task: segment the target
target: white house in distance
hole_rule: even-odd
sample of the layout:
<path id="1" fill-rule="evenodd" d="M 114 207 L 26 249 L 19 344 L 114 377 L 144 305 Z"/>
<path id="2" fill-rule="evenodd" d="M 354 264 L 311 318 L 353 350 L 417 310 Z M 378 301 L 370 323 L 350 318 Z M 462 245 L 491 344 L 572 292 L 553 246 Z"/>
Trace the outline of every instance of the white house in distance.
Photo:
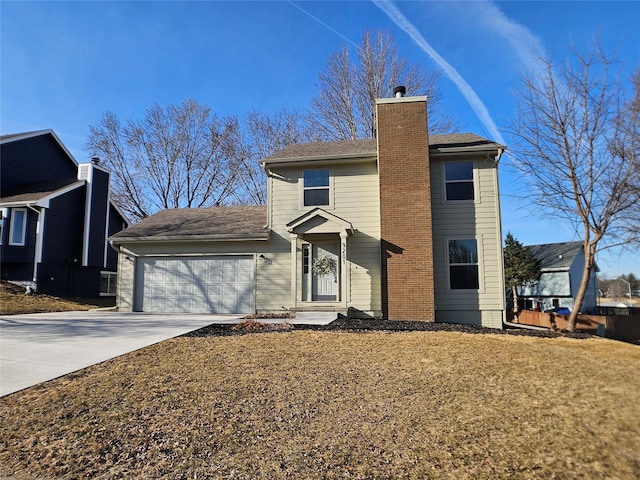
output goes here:
<path id="1" fill-rule="evenodd" d="M 528 247 L 536 259 L 540 260 L 542 273 L 540 280 L 535 285 L 520 288 L 519 297 L 522 309 L 535 310 L 537 305 L 542 312 L 554 309 L 567 309 L 572 312 L 574 303 L 581 281 L 585 259 L 582 241 L 568 242 L 534 245 Z M 582 313 L 594 314 L 598 312 L 598 293 L 597 276 L 598 268 L 596 264 L 591 272 L 591 276 L 581 309 Z"/>
<path id="2" fill-rule="evenodd" d="M 467 323 L 501 328 L 505 307 L 497 165 L 505 147 L 474 134 L 428 135 L 426 97 L 404 97 L 401 88 L 397 97 L 377 100 L 378 139 L 291 145 L 261 161 L 267 175 L 268 203 L 264 206 L 164 210 L 113 236 L 110 240 L 119 253 L 118 304 L 121 310 L 157 312 L 270 313 L 286 311 L 326 311 L 362 317 Z"/>

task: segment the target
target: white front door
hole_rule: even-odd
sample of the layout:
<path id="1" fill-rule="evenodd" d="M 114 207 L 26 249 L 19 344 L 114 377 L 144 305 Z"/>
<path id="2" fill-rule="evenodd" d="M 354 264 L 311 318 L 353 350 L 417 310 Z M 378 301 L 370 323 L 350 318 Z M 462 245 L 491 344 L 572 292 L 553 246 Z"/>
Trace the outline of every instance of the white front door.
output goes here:
<path id="1" fill-rule="evenodd" d="M 311 269 L 310 273 L 311 285 L 311 301 L 329 301 L 333 302 L 338 301 L 338 291 L 339 265 L 338 248 L 337 244 L 331 243 L 325 244 L 312 244 L 310 249 L 311 257 L 310 261 Z"/>

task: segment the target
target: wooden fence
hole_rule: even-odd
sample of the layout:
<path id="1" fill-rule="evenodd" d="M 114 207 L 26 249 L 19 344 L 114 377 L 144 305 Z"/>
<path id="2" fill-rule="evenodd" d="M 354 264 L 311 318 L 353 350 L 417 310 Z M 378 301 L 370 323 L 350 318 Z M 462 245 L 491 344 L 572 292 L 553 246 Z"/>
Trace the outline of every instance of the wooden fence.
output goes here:
<path id="1" fill-rule="evenodd" d="M 577 316 L 576 327 L 577 330 L 593 334 L 603 335 L 607 338 L 617 339 L 629 341 L 640 341 L 640 315 L 611 315 L 607 316 L 589 315 L 581 315 Z M 519 312 L 518 323 L 526 325 L 538 326 L 551 329 L 566 330 L 568 326 L 568 316 L 551 313 L 546 313 L 524 310 Z"/>

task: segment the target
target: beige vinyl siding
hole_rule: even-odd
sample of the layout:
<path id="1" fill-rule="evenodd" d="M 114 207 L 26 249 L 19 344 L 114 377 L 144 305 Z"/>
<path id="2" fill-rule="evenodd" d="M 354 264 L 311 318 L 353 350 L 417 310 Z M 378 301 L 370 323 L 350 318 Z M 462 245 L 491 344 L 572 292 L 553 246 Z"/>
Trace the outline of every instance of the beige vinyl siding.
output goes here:
<path id="1" fill-rule="evenodd" d="M 474 324 L 500 328 L 504 306 L 504 281 L 502 277 L 502 252 L 500 218 L 498 199 L 497 168 L 492 160 L 475 160 L 475 201 L 447 202 L 444 195 L 443 162 L 459 160 L 464 158 L 431 156 L 431 177 L 433 220 L 436 317 L 437 321 Z M 448 280 L 448 261 L 447 240 L 461 238 L 478 239 L 479 260 L 480 290 L 476 291 L 457 291 L 449 289 Z"/>
<path id="2" fill-rule="evenodd" d="M 332 205 L 319 207 L 351 223 L 357 231 L 353 236 L 349 236 L 347 246 L 348 284 L 350 289 L 347 293 L 347 305 L 366 312 L 381 312 L 380 274 L 379 188 L 376 163 L 374 157 L 369 161 L 334 163 L 325 166 L 315 163 L 312 168 L 330 168 Z M 303 166 L 286 167 L 273 168 L 275 175 L 270 178 L 271 187 L 270 222 L 273 234 L 288 241 L 289 234 L 285 225 L 316 207 L 303 207 L 301 203 Z M 290 263 L 280 273 L 290 282 Z"/>
<path id="3" fill-rule="evenodd" d="M 125 250 L 121 250 L 118 256 L 118 260 L 117 273 L 118 277 L 116 297 L 117 303 L 120 311 L 130 312 L 133 310 L 134 294 L 135 262 L 133 257 Z"/>

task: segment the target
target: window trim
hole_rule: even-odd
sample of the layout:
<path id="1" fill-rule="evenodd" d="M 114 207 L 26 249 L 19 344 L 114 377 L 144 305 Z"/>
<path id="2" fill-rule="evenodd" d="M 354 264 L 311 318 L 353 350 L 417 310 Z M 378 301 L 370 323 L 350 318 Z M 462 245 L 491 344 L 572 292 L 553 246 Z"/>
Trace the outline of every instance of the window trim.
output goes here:
<path id="1" fill-rule="evenodd" d="M 461 204 L 462 203 L 479 203 L 479 190 L 477 169 L 477 163 L 475 160 L 459 159 L 457 160 L 444 160 L 442 166 L 442 179 L 443 199 L 443 203 Z M 455 163 L 472 163 L 472 180 L 458 180 L 448 181 L 446 177 L 446 166 Z M 450 183 L 470 183 L 473 185 L 473 199 L 450 200 L 447 196 L 447 185 Z"/>
<path id="2" fill-rule="evenodd" d="M 0 209 L 0 245 L 4 245 L 4 236 L 6 219 L 8 216 L 8 208 L 5 207 Z"/>
<path id="3" fill-rule="evenodd" d="M 457 236 L 445 238 L 444 247 L 446 270 L 446 288 L 448 292 L 459 294 L 470 294 L 483 293 L 485 289 L 484 281 L 483 262 L 483 255 L 482 257 L 483 247 L 482 238 L 477 236 Z M 478 273 L 478 289 L 455 289 L 451 287 L 451 266 L 455 266 L 458 265 L 462 266 L 467 265 L 477 265 Z M 477 252 L 477 263 L 460 264 L 452 263 L 450 262 L 449 245 L 451 241 L 460 241 L 462 240 L 475 240 Z"/>
<path id="4" fill-rule="evenodd" d="M 333 194 L 334 190 L 333 186 L 334 182 L 332 169 L 328 167 L 320 167 L 316 168 L 305 168 L 301 171 L 300 178 L 300 209 L 327 208 L 333 208 L 334 203 Z M 329 182 L 328 186 L 314 187 L 305 187 L 304 182 L 304 176 L 305 172 L 315 170 L 324 170 L 328 171 L 328 176 Z M 328 188 L 328 204 L 324 205 L 305 205 L 305 192 L 308 190 L 323 190 Z"/>
<path id="5" fill-rule="evenodd" d="M 27 221 L 28 217 L 28 212 L 27 208 L 12 208 L 10 218 L 9 241 L 9 245 L 14 246 L 25 246 L 26 242 Z M 24 214 L 22 218 L 21 233 L 21 240 L 18 242 L 14 242 L 14 234 L 16 226 L 16 212 L 23 212 Z"/>
<path id="6" fill-rule="evenodd" d="M 117 296 L 117 272 L 109 271 L 100 271 L 100 287 L 99 296 L 104 297 L 113 297 Z M 102 287 L 102 275 L 106 275 L 108 280 L 107 283 L 107 292 L 103 292 L 101 287 Z M 115 288 L 114 293 L 109 293 L 110 287 L 113 281 Z"/>

